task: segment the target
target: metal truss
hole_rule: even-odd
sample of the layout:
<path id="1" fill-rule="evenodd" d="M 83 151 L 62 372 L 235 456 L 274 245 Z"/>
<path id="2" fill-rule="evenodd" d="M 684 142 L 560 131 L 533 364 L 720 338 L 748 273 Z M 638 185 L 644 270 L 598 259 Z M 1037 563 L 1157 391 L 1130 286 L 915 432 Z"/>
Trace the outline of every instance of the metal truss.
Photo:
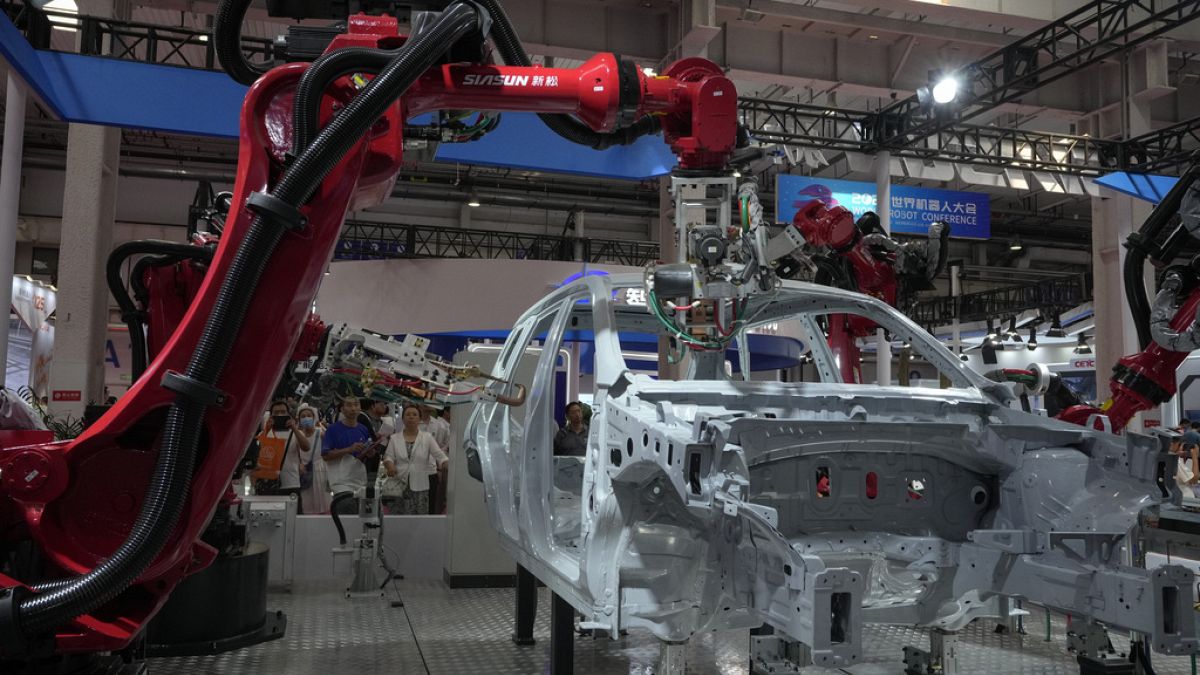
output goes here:
<path id="1" fill-rule="evenodd" d="M 214 70 L 219 68 L 209 30 L 193 28 L 157 25 L 47 10 L 36 10 L 23 3 L 8 2 L 0 4 L 4 12 L 25 34 L 33 47 L 47 50 L 50 45 L 51 25 L 73 27 L 79 34 L 79 53 L 155 64 Z M 273 40 L 242 35 L 243 50 L 252 61 L 265 61 L 273 58 Z"/>
<path id="2" fill-rule="evenodd" d="M 1098 0 L 968 67 L 972 97 L 954 116 L 935 116 L 922 110 L 915 96 L 875 113 L 767 99 L 744 98 L 738 103 L 742 121 L 760 141 L 798 147 L 869 153 L 887 147 L 897 156 L 925 159 L 940 158 L 975 165 L 1003 168 L 1057 171 L 1086 177 L 1120 169 L 1145 171 L 1170 169 L 1187 161 L 1193 143 L 1200 147 L 1200 117 L 1126 142 L 1025 130 L 965 124 L 961 121 L 1050 82 L 1071 70 L 1128 48 L 1200 15 L 1200 0 Z M 202 29 L 165 26 L 32 9 L 23 3 L 0 2 L 0 6 L 36 48 L 48 48 L 52 15 L 57 24 L 73 24 L 80 33 L 80 53 L 98 55 L 107 49 L 106 57 L 201 69 L 219 68 L 208 32 Z M 243 51 L 253 60 L 270 59 L 273 51 L 271 39 L 242 36 Z"/>
<path id="3" fill-rule="evenodd" d="M 893 155 L 924 159 L 940 158 L 984 166 L 1056 171 L 1082 175 L 1097 175 L 1115 168 L 1123 154 L 1121 142 L 1066 134 L 1056 134 L 1008 128 L 961 124 L 938 131 L 918 144 L 892 149 Z M 765 99 L 743 98 L 739 102 L 741 117 L 755 139 L 764 142 L 823 149 L 870 153 L 880 149 L 871 139 L 873 129 L 877 129 L 889 119 L 881 114 Z"/>
<path id="4" fill-rule="evenodd" d="M 925 138 L 1005 103 L 1013 102 L 1030 91 L 1047 85 L 1085 66 L 1093 64 L 1200 17 L 1200 0 L 1094 0 L 1079 9 L 1008 45 L 957 72 L 963 79 L 960 97 L 951 108 L 926 105 L 915 95 L 886 107 L 880 114 L 888 123 L 877 128 L 874 139 L 880 147 L 909 147 Z"/>
<path id="5" fill-rule="evenodd" d="M 956 317 L 961 321 L 978 321 L 1016 315 L 1029 310 L 1059 310 L 1081 304 L 1091 299 L 1092 285 L 1090 275 L 1082 275 L 1048 279 L 1031 284 L 999 288 L 981 292 L 963 295 L 958 298 L 942 297 L 919 301 L 906 312 L 916 322 L 928 328 L 950 324 Z"/>
<path id="6" fill-rule="evenodd" d="M 1189 162 L 1200 147 L 1200 117 L 1175 124 L 1131 139 L 1125 144 L 1126 166 L 1133 171 L 1148 173 L 1159 170 L 1173 168 Z"/>
<path id="7" fill-rule="evenodd" d="M 346 222 L 334 258 L 341 260 L 360 260 L 406 258 L 459 258 L 576 261 L 576 244 L 581 244 L 583 259 L 590 263 L 606 263 L 640 267 L 659 257 L 658 243 L 635 241 L 587 238 L 580 240 L 573 237 L 431 226 L 381 223 L 352 220 Z"/>

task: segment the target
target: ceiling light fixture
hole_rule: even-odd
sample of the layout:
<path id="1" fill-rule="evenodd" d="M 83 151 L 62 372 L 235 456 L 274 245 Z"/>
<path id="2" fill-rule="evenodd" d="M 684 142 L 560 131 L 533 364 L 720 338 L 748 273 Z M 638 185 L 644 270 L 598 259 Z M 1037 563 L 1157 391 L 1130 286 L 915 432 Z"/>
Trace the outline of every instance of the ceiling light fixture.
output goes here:
<path id="1" fill-rule="evenodd" d="M 940 105 L 945 105 L 954 101 L 958 96 L 961 87 L 961 83 L 959 79 L 953 76 L 944 76 L 935 83 L 931 91 L 934 102 Z"/>
<path id="2" fill-rule="evenodd" d="M 1080 355 L 1089 355 L 1093 353 L 1092 349 L 1089 343 L 1088 344 L 1086 333 L 1079 333 L 1077 345 L 1074 350 L 1074 353 Z"/>
<path id="3" fill-rule="evenodd" d="M 467 206 L 474 208 L 481 206 L 481 201 L 476 193 L 472 192 L 469 196 L 467 202 Z"/>
<path id="4" fill-rule="evenodd" d="M 1014 342 L 1022 342 L 1021 336 L 1016 326 L 1016 317 L 1010 317 L 1009 326 L 1004 339 Z"/>
<path id="5" fill-rule="evenodd" d="M 1046 337 L 1051 338 L 1065 338 L 1066 334 L 1061 324 L 1060 317 L 1056 314 L 1052 320 L 1051 327 L 1047 330 Z"/>
<path id="6" fill-rule="evenodd" d="M 1029 338 L 1027 342 L 1027 349 L 1031 351 L 1035 351 L 1038 345 L 1037 338 L 1037 332 L 1036 325 L 1032 325 L 1030 328 Z"/>

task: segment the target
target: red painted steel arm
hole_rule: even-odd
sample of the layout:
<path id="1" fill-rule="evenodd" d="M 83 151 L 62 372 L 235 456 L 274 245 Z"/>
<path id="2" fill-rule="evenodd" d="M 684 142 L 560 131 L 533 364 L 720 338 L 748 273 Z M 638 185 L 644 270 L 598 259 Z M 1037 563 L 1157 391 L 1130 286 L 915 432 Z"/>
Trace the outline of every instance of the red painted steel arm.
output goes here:
<path id="1" fill-rule="evenodd" d="M 611 130 L 622 120 L 649 112 L 660 116 L 664 134 L 686 169 L 721 169 L 733 150 L 736 136 L 736 91 L 716 65 L 694 58 L 676 64 L 662 77 L 648 77 L 635 67 L 633 84 L 612 55 L 599 55 L 576 70 L 448 64 L 431 70 L 373 126 L 372 131 L 330 172 L 303 211 L 309 222 L 303 230 L 288 233 L 263 266 L 261 280 L 217 386 L 229 396 L 223 405 L 208 409 L 187 507 L 169 542 L 132 587 L 98 610 L 58 630 L 55 648 L 62 653 L 118 650 L 128 645 L 181 579 L 207 566 L 216 554 L 198 539 L 225 491 L 302 330 L 347 212 L 377 204 L 389 195 L 402 160 L 404 118 L 441 107 L 573 113 L 597 131 Z M 242 108 L 238 172 L 231 213 L 208 274 L 182 320 L 145 373 L 113 408 L 76 440 L 57 443 L 0 449 L 0 472 L 19 478 L 0 483 L 0 520 L 38 543 L 54 577 L 83 574 L 111 555 L 126 538 L 140 510 L 162 440 L 163 417 L 177 395 L 160 386 L 166 371 L 185 372 L 237 249 L 246 236 L 254 217 L 244 204 L 253 192 L 269 192 L 281 175 L 291 145 L 293 92 L 307 65 L 291 64 L 274 69 L 252 86 Z M 334 42 L 334 49 L 350 45 L 396 46 L 395 21 L 359 24 L 360 33 Z M 345 102 L 354 90 L 343 81 L 328 91 L 321 116 L 327 121 L 335 101 Z M 0 587 L 9 588 L 33 581 L 0 577 Z"/>

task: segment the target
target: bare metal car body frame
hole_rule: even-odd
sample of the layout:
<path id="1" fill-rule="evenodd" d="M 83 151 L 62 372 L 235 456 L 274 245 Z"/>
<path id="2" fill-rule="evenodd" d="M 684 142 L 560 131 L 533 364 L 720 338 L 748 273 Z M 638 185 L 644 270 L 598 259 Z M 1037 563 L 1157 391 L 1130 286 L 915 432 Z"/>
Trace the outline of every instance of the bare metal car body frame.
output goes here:
<path id="1" fill-rule="evenodd" d="M 612 631 L 640 626 L 669 642 L 685 641 L 699 631 L 768 625 L 810 647 L 814 664 L 834 667 L 853 663 L 862 655 L 862 623 L 896 623 L 956 630 L 976 618 L 1000 616 L 1003 597 L 1023 597 L 1114 628 L 1142 631 L 1160 653 L 1195 653 L 1191 571 L 1175 565 L 1146 570 L 1129 564 L 1130 539 L 1143 512 L 1172 497 L 1164 480 L 1174 468 L 1161 438 L 1130 433 L 1120 438 L 1010 408 L 1011 391 L 981 377 L 904 316 L 872 297 L 794 281 L 749 301 L 746 325 L 795 319 L 822 381 L 818 383 L 747 382 L 725 377 L 724 353 L 693 358 L 690 380 L 661 382 L 626 368 L 618 331 L 658 332 L 646 309 L 614 303 L 619 291 L 643 286 L 641 276 L 585 277 L 551 293 L 518 320 L 492 374 L 509 380 L 523 357 L 540 359 L 523 409 L 483 403 L 473 413 L 465 436 L 469 452 L 478 454 L 491 521 L 511 555 L 583 614 L 590 625 Z M 832 312 L 865 315 L 902 339 L 949 380 L 950 389 L 844 385 L 815 318 Z M 573 330 L 591 330 L 595 344 L 595 396 L 586 459 L 554 458 L 553 370 L 563 339 Z M 748 351 L 740 335 L 742 372 L 748 373 Z"/>

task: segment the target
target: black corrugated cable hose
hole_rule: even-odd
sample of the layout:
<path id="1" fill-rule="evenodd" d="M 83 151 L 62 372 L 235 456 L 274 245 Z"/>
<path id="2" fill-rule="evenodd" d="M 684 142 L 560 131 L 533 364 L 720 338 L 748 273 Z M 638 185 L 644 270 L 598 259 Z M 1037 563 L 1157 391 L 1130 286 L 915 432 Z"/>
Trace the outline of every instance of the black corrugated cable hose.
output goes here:
<path id="1" fill-rule="evenodd" d="M 295 92 L 293 115 L 293 134 L 292 153 L 297 156 L 305 150 L 318 132 L 320 103 L 326 89 L 340 77 L 355 73 L 376 74 L 405 48 L 401 46 L 400 50 L 387 50 L 368 48 L 350 48 L 334 51 L 319 57 L 303 74 Z"/>
<path id="2" fill-rule="evenodd" d="M 1144 247 L 1156 247 L 1155 240 L 1168 225 L 1175 221 L 1183 199 L 1189 188 L 1200 179 L 1200 157 L 1193 156 L 1193 162 L 1164 198 L 1155 208 L 1139 230 L 1128 238 L 1126 246 L 1129 250 L 1123 268 L 1123 279 L 1127 300 L 1137 333 L 1141 349 L 1146 349 L 1152 341 L 1150 322 L 1151 307 L 1144 279 L 1145 262 L 1148 254 Z M 1178 251 L 1166 251 L 1171 256 Z"/>
<path id="3" fill-rule="evenodd" d="M 65 585 L 21 599 L 13 618 L 21 633 L 32 638 L 107 603 L 129 586 L 152 562 L 174 530 L 187 500 L 206 406 L 180 395 L 170 407 L 163 429 L 162 446 L 142 509 L 127 539 L 114 554 L 87 573 Z M 293 207 L 304 203 L 338 162 L 365 136 L 369 129 L 424 71 L 434 64 L 447 49 L 478 27 L 477 10 L 458 2 L 447 9 L 428 32 L 417 38 L 326 126 L 309 148 L 295 159 L 271 194 Z M 255 218 L 244 241 L 238 248 L 185 375 L 195 381 L 215 386 L 236 340 L 262 272 L 283 235 L 285 227 L 260 216 Z"/>
<path id="4" fill-rule="evenodd" d="M 214 34 L 213 38 L 215 54 L 223 69 L 234 80 L 245 85 L 250 85 L 269 70 L 271 66 L 252 64 L 244 55 L 241 45 L 241 27 L 247 10 L 253 0 L 222 0 L 218 5 L 214 25 Z"/>
<path id="5" fill-rule="evenodd" d="M 127 259 L 135 255 L 158 254 L 179 260 L 190 259 L 210 262 L 214 249 L 176 242 L 149 240 L 140 240 L 123 244 L 114 249 L 107 260 L 106 271 L 107 284 L 122 313 L 122 319 L 129 328 L 132 354 L 132 380 L 136 381 L 145 370 L 147 363 L 147 349 L 141 314 L 126 290 L 125 283 L 121 276 L 121 268 Z M 136 287 L 139 272 L 136 266 L 130 275 L 129 284 Z"/>

